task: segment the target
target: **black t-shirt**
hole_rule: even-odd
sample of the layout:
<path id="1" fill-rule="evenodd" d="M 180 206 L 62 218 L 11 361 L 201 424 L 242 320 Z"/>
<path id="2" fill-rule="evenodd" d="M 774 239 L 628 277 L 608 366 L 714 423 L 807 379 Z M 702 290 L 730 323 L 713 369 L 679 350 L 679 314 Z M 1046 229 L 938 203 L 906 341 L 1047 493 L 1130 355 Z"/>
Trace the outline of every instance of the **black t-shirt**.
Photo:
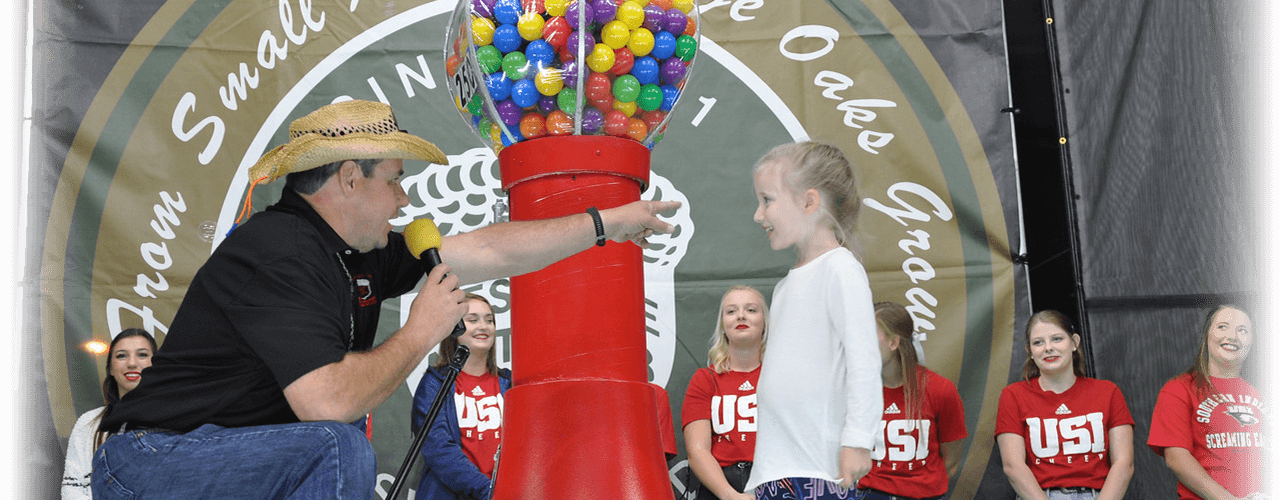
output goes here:
<path id="1" fill-rule="evenodd" d="M 410 292 L 425 272 L 422 263 L 411 256 L 400 233 L 390 233 L 387 248 L 360 253 L 349 247 L 304 199 L 285 188 L 280 201 L 233 231 L 197 272 L 161 346 L 138 387 L 126 394 L 100 426 L 113 431 L 126 421 L 133 425 L 187 431 L 206 423 L 229 427 L 298 422 L 283 393 L 283 388 L 310 371 L 342 359 L 348 351 L 369 350 L 376 334 L 381 301 Z"/>

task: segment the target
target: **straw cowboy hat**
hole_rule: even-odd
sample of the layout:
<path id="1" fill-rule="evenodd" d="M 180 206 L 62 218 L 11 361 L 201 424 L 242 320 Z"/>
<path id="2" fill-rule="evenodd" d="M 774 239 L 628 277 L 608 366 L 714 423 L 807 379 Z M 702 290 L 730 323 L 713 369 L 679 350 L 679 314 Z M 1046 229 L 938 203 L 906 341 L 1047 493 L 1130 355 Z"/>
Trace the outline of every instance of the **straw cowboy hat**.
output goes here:
<path id="1" fill-rule="evenodd" d="M 432 143 L 400 130 L 390 106 L 384 103 L 359 100 L 351 100 L 324 106 L 292 122 L 289 129 L 290 140 L 266 153 L 249 169 L 250 181 L 254 184 L 272 181 L 293 172 L 300 172 L 342 160 L 379 159 L 414 159 L 439 164 L 449 164 L 446 155 Z"/>

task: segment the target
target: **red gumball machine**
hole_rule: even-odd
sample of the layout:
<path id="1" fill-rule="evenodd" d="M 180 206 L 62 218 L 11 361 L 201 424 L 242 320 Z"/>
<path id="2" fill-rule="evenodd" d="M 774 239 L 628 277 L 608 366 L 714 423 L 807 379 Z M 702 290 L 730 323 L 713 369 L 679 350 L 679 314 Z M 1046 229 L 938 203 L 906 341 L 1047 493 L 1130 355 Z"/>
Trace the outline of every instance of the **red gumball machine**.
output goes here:
<path id="1" fill-rule="evenodd" d="M 603 210 L 639 200 L 648 183 L 650 150 L 661 138 L 671 110 L 682 92 L 697 46 L 697 11 L 694 0 L 652 0 L 645 3 L 608 0 L 461 0 L 453 14 L 446 46 L 446 72 L 455 103 L 476 133 L 497 151 L 503 188 L 508 193 L 511 220 L 539 220 L 586 213 L 592 207 Z M 606 242 L 534 272 L 511 278 L 511 362 L 514 386 L 505 395 L 501 449 L 494 475 L 494 500 L 673 499 L 653 391 L 648 383 L 642 249 L 633 243 Z"/>

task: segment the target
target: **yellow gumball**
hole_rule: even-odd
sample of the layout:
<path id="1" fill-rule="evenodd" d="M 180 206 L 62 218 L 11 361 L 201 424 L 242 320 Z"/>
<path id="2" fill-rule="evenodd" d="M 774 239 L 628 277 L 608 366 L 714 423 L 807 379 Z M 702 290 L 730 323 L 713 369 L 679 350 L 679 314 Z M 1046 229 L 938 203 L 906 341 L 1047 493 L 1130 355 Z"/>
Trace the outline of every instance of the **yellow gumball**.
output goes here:
<path id="1" fill-rule="evenodd" d="M 475 44 L 480 46 L 491 45 L 496 27 L 490 19 L 481 17 L 476 17 L 472 19 L 471 27 L 472 31 L 472 39 Z"/>
<path id="2" fill-rule="evenodd" d="M 606 72 L 611 69 L 615 61 L 615 53 L 613 49 L 604 44 L 597 44 L 592 51 L 587 57 L 587 65 L 594 71 L 600 73 Z"/>
<path id="3" fill-rule="evenodd" d="M 539 14 L 535 12 L 529 12 L 520 16 L 517 23 L 517 30 L 523 39 L 527 41 L 535 40 L 542 37 L 545 24 L 545 19 Z"/>
<path id="4" fill-rule="evenodd" d="M 601 29 L 600 37 L 602 42 L 615 50 L 626 46 L 631 36 L 631 30 L 625 23 L 616 20 L 608 23 Z"/>
<path id="5" fill-rule="evenodd" d="M 654 36 L 650 30 L 641 27 L 637 29 L 632 33 L 627 46 L 635 57 L 642 57 L 647 55 L 653 50 L 655 42 Z"/>
<path id="6" fill-rule="evenodd" d="M 615 99 L 613 103 L 613 108 L 624 113 L 628 117 L 634 116 L 637 110 L 637 103 L 633 101 L 631 102 L 622 102 Z"/>
<path id="7" fill-rule="evenodd" d="M 537 89 L 542 95 L 549 96 L 557 95 L 564 88 L 564 83 L 560 69 L 552 68 L 543 68 L 538 72 L 534 78 L 534 82 Z"/>
<path id="8" fill-rule="evenodd" d="M 633 30 L 640 27 L 643 23 L 645 16 L 643 6 L 634 0 L 628 0 L 617 8 L 615 19 L 623 22 L 629 29 Z"/>
<path id="9" fill-rule="evenodd" d="M 545 0 L 545 6 L 547 14 L 551 16 L 564 16 L 568 5 L 570 4 L 570 0 Z"/>
<path id="10" fill-rule="evenodd" d="M 690 13 L 694 6 L 694 0 L 674 0 L 673 2 L 674 6 L 682 11 L 686 14 Z"/>

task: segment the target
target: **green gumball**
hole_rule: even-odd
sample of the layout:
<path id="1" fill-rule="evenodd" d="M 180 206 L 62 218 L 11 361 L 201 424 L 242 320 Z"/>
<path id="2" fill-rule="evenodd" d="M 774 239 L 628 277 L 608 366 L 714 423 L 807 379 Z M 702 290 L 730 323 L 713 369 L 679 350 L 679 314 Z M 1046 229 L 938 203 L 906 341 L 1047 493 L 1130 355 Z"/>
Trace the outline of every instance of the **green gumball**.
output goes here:
<path id="1" fill-rule="evenodd" d="M 687 35 L 681 35 L 677 40 L 675 54 L 683 60 L 688 61 L 693 58 L 697 50 L 697 42 L 694 37 Z"/>
<path id="2" fill-rule="evenodd" d="M 635 102 L 640 94 L 641 86 L 637 78 L 632 75 L 628 74 L 620 76 L 614 81 L 612 89 L 613 95 L 619 102 L 626 103 Z"/>
<path id="3" fill-rule="evenodd" d="M 577 115 L 577 97 L 576 90 L 571 88 L 566 87 L 560 91 L 557 97 L 557 102 L 559 109 L 570 115 Z"/>
<path id="4" fill-rule="evenodd" d="M 637 101 L 637 106 L 645 111 L 654 111 L 660 107 L 664 98 L 664 94 L 659 85 L 655 84 L 647 84 L 642 86 Z"/>

